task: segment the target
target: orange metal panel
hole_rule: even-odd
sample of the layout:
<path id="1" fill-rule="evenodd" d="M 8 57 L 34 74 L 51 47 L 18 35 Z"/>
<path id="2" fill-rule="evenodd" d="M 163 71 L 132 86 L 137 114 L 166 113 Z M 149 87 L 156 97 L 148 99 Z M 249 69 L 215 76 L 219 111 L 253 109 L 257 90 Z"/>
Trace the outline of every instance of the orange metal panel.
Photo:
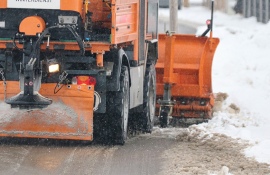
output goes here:
<path id="1" fill-rule="evenodd" d="M 133 42 L 138 41 L 138 36 L 135 32 L 134 34 L 129 34 L 118 36 L 119 37 L 115 38 L 115 42 L 119 44 L 122 43 L 124 43 L 130 41 L 135 41 Z"/>
<path id="2" fill-rule="evenodd" d="M 53 93 L 56 84 L 42 84 L 40 91 L 40 94 L 53 100 L 53 103 L 46 108 L 41 110 L 28 110 L 10 109 L 9 105 L 8 105 L 3 102 L 4 98 L 4 91 L 3 82 L 0 82 L 0 99 L 2 100 L 0 114 L 0 136 L 14 137 L 45 138 L 60 139 L 83 140 L 93 140 L 93 115 L 94 93 L 94 86 L 71 86 L 69 87 L 65 86 L 56 94 Z M 11 97 L 19 92 L 19 82 L 7 82 L 7 98 Z"/>
<path id="3" fill-rule="evenodd" d="M 182 69 L 189 70 L 198 70 L 199 68 L 199 64 L 182 64 L 174 63 L 173 66 L 173 72 L 180 72 L 178 71 Z M 157 62 L 156 65 L 156 67 L 161 68 L 165 67 L 164 66 L 164 63 Z"/>
<path id="4" fill-rule="evenodd" d="M 117 39 L 118 41 L 118 37 L 122 37 L 122 35 L 130 34 L 132 35 L 136 34 L 138 38 L 138 10 L 139 2 L 137 1 L 133 1 L 133 2 L 129 4 L 127 2 L 120 4 L 122 3 L 118 3 L 112 6 L 112 44 L 118 44 Z M 131 41 L 133 40 L 128 40 L 125 42 Z"/>
<path id="5" fill-rule="evenodd" d="M 46 26 L 45 22 L 41 17 L 37 16 L 30 16 L 22 20 L 22 22 L 21 22 L 19 27 L 19 31 L 24 33 L 25 35 L 36 36 L 37 33 L 41 33 L 45 30 Z"/>
<path id="6" fill-rule="evenodd" d="M 103 53 L 97 53 L 96 56 L 96 62 L 98 63 L 96 63 L 98 67 L 103 67 L 103 63 L 104 65 L 103 60 Z"/>
<path id="7" fill-rule="evenodd" d="M 206 37 L 197 37 L 193 35 L 187 35 L 175 34 L 172 36 L 176 37 L 176 39 L 174 47 L 175 53 L 174 57 L 175 63 L 186 64 L 192 64 L 197 63 L 198 65 L 200 58 L 201 58 L 205 43 L 207 39 Z M 165 49 L 166 43 L 165 44 L 166 35 L 164 34 L 159 34 L 159 51 L 158 49 L 159 54 L 158 63 L 163 63 L 166 57 L 165 53 Z"/>
<path id="8" fill-rule="evenodd" d="M 200 94 L 200 87 L 197 85 L 184 85 L 178 84 L 176 83 L 172 88 L 172 96 L 175 97 L 198 97 L 205 98 L 209 97 L 210 94 Z M 162 96 L 164 91 L 163 92 L 164 85 L 158 82 L 157 83 L 157 95 L 158 95 Z"/>
<path id="9" fill-rule="evenodd" d="M 139 1 L 137 0 L 111 0 L 112 4 L 125 4 L 136 3 Z"/>
<path id="10" fill-rule="evenodd" d="M 112 0 L 112 5 L 111 12 L 112 16 L 111 39 L 111 43 L 114 44 L 118 44 L 132 41 L 134 45 L 134 60 L 138 60 L 138 46 L 139 20 L 138 15 L 139 17 L 139 0 Z"/>
<path id="11" fill-rule="evenodd" d="M 176 76 L 174 76 L 175 74 L 173 72 L 175 50 L 174 49 L 175 41 L 175 37 L 173 36 L 167 36 L 165 42 L 168 49 L 165 50 L 165 54 L 167 58 L 165 59 L 167 60 L 164 68 L 164 73 L 163 82 L 166 83 L 172 84 L 176 83 L 175 80 Z"/>
<path id="12" fill-rule="evenodd" d="M 172 100 L 176 100 L 176 104 L 173 107 L 173 111 L 171 115 L 174 117 L 195 118 L 211 118 L 212 114 L 212 108 L 214 104 L 214 98 L 212 92 L 211 72 L 212 66 L 212 62 L 215 51 L 220 39 L 215 38 L 199 37 L 192 35 L 183 35 L 175 34 L 171 36 L 167 36 L 164 34 L 159 34 L 159 57 L 156 65 L 157 79 L 156 78 L 157 86 L 157 94 L 158 98 L 162 98 L 164 91 L 164 83 L 172 84 L 171 90 Z M 159 104 L 155 107 L 159 111 Z"/>
<path id="13" fill-rule="evenodd" d="M 166 43 L 166 34 L 159 34 L 159 56 L 158 61 L 156 65 L 157 73 L 157 95 L 163 95 L 163 88 L 164 80 L 163 78 L 165 74 L 167 75 L 166 81 L 170 83 L 175 83 L 172 87 L 172 96 L 201 97 L 209 97 L 212 92 L 211 76 L 212 62 L 215 51 L 219 41 L 217 38 L 197 37 L 193 35 L 186 35 L 174 34 L 175 40 L 173 44 Z M 166 74 L 166 70 L 173 72 L 169 74 Z"/>
<path id="14" fill-rule="evenodd" d="M 83 18 L 85 13 L 84 7 L 85 8 L 83 5 L 84 4 L 83 1 L 84 0 L 61 0 L 60 9 L 63 10 L 71 11 L 75 11 L 80 13 Z"/>
<path id="15" fill-rule="evenodd" d="M 7 0 L 0 0 L 0 8 L 7 8 Z"/>
<path id="16" fill-rule="evenodd" d="M 0 49 L 5 49 L 6 47 L 6 43 L 8 42 L 4 41 L 0 41 Z"/>

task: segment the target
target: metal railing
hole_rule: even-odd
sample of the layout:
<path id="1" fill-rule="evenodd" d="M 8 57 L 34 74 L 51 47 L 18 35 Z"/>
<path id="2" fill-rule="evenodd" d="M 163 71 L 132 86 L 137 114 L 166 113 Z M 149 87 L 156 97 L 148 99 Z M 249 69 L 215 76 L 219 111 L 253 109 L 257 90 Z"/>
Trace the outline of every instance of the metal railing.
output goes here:
<path id="1" fill-rule="evenodd" d="M 241 13 L 244 17 L 248 18 L 249 17 L 254 16 L 256 17 L 258 22 L 267 23 L 270 19 L 270 0 L 237 0 L 236 9 L 237 7 L 237 13 Z M 223 11 L 224 12 L 228 13 L 231 8 L 235 8 L 233 7 L 229 7 L 229 0 L 215 0 L 215 10 Z M 211 0 L 203 0 L 203 5 L 210 8 Z"/>
<path id="2" fill-rule="evenodd" d="M 243 16 L 247 18 L 253 16 L 255 16 L 256 17 L 258 22 L 267 23 L 270 19 L 270 0 L 242 0 L 242 8 Z"/>

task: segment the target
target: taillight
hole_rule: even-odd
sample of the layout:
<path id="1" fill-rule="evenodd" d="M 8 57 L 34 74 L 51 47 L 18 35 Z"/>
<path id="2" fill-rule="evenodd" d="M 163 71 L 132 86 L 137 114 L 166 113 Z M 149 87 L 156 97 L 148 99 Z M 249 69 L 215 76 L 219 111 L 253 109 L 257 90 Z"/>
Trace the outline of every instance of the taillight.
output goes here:
<path id="1" fill-rule="evenodd" d="M 95 87 L 96 83 L 96 79 L 94 77 L 88 76 L 75 76 L 77 77 L 73 77 L 72 80 L 72 84 L 83 85 L 94 85 Z"/>

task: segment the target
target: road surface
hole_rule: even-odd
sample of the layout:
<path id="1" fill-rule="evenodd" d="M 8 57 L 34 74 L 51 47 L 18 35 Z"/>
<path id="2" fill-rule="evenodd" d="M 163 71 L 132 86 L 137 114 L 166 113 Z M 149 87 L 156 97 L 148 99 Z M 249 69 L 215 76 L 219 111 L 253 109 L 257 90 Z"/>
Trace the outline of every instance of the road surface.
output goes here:
<path id="1" fill-rule="evenodd" d="M 172 138 L 156 137 L 152 137 L 149 135 L 142 135 L 131 139 L 123 146 L 115 146 L 92 144 L 87 144 L 79 142 L 66 141 L 36 140 L 27 139 L 23 140 L 19 139 L 2 139 L 0 143 L 0 172 L 5 175 L 18 174 L 26 175 L 33 174 L 45 175 L 72 174 L 118 175 L 124 174 L 131 175 L 158 174 L 161 170 L 161 165 L 163 161 L 162 154 L 165 150 L 178 143 Z"/>
<path id="2" fill-rule="evenodd" d="M 12 175 L 16 174 L 25 175 L 57 175 L 61 174 L 96 175 L 170 175 L 178 174 L 180 175 L 206 174 L 209 172 L 219 172 L 223 166 L 228 166 L 231 172 L 237 174 L 248 174 L 248 173 L 260 175 L 270 174 L 269 165 L 257 163 L 244 157 L 241 153 L 242 146 L 237 144 L 232 140 L 224 136 L 216 136 L 212 139 L 206 142 L 198 138 L 199 132 L 187 132 L 187 129 L 179 128 L 164 129 L 156 128 L 152 134 L 143 134 L 129 139 L 124 146 L 102 145 L 91 143 L 78 142 L 29 139 L 9 139 L 5 138 L 0 140 L 0 174 L 7 175 Z"/>

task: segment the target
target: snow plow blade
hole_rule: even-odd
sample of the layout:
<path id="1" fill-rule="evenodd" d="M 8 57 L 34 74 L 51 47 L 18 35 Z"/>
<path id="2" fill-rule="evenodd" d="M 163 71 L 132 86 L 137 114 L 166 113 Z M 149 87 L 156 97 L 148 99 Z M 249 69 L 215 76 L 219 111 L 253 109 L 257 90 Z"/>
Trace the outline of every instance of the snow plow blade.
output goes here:
<path id="1" fill-rule="evenodd" d="M 7 99 L 19 93 L 20 91 L 19 86 L 19 82 L 8 81 L 5 88 L 2 81 L 0 84 L 0 97 L 1 101 L 0 122 L 0 137 L 5 137 L 39 138 L 61 139 L 76 140 L 86 140 L 90 141 L 93 140 L 93 114 L 94 92 L 94 86 L 79 86 L 75 85 L 63 86 L 59 92 L 55 94 L 54 91 L 56 84 L 42 84 L 39 93 L 45 97 L 52 99 L 53 103 L 46 108 L 30 110 L 25 109 L 11 108 L 9 104 L 4 103 L 5 95 Z"/>
<path id="2" fill-rule="evenodd" d="M 193 35 L 171 34 L 173 35 L 160 34 L 159 37 L 159 50 L 158 48 L 159 56 L 156 66 L 157 78 L 157 97 L 158 101 L 156 107 L 157 114 L 162 118 L 166 114 L 165 121 L 170 116 L 177 118 L 200 118 L 207 119 L 212 117 L 212 108 L 214 104 L 214 99 L 212 91 L 211 73 L 213 56 L 219 42 L 219 38 L 198 37 Z"/>

